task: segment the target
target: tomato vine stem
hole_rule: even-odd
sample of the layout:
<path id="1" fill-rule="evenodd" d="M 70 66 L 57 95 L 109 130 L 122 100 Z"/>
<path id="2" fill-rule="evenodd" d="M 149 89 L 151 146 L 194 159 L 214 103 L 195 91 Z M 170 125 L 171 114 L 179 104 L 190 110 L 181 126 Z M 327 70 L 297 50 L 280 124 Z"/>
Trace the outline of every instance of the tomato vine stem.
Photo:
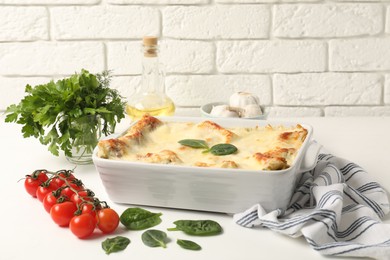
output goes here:
<path id="1" fill-rule="evenodd" d="M 40 169 L 35 171 L 30 175 L 36 178 L 40 173 L 44 173 L 50 176 L 48 180 L 43 183 L 47 187 L 53 179 L 57 178 L 65 182 L 63 186 L 59 187 L 54 191 L 53 190 L 53 195 L 57 198 L 58 202 L 61 202 L 72 199 L 61 195 L 62 190 L 69 188 L 73 193 L 78 195 L 81 202 L 77 205 L 77 210 L 74 215 L 80 215 L 82 212 L 83 205 L 90 204 L 93 206 L 92 210 L 95 211 L 104 208 L 109 208 L 109 207 L 106 201 L 101 201 L 95 197 L 95 193 L 89 189 L 85 189 L 85 187 L 81 180 L 77 179 L 73 177 L 74 169 L 70 170 L 63 169 L 55 172 L 44 169 Z M 82 187 L 82 189 L 76 189 L 70 184 L 74 184 L 79 187 Z M 85 196 L 80 196 L 80 192 L 85 191 L 87 195 Z"/>

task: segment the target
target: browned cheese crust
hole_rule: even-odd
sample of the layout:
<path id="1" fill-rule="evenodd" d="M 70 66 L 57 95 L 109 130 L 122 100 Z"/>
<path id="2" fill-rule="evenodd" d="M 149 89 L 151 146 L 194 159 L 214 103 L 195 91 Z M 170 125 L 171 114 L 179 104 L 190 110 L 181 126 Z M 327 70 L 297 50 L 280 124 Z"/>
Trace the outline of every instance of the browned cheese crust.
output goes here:
<path id="1" fill-rule="evenodd" d="M 281 133 L 279 137 L 280 140 L 287 143 L 296 143 L 297 141 L 301 143 L 303 143 L 308 133 L 307 129 L 303 128 L 302 126 L 298 124 L 297 127 L 297 128 L 301 130 L 298 131 L 288 132 Z"/>
<path id="2" fill-rule="evenodd" d="M 235 135 L 234 133 L 228 130 L 213 122 L 209 121 L 204 121 L 198 125 L 198 127 L 212 131 L 216 131 L 217 132 L 224 138 L 224 142 L 226 143 L 230 143 L 232 139 Z"/>
<path id="3" fill-rule="evenodd" d="M 263 164 L 265 169 L 268 170 L 281 170 L 289 168 L 289 166 L 287 163 L 287 157 L 292 155 L 296 152 L 296 148 L 278 148 L 274 150 L 273 150 L 263 153 L 256 153 L 255 152 L 254 157 L 259 163 Z"/>
<path id="4" fill-rule="evenodd" d="M 181 161 L 175 152 L 168 150 L 164 150 L 157 153 L 148 153 L 145 155 L 139 155 L 138 157 L 139 161 L 153 163 L 172 164 L 179 162 L 181 162 Z"/>
<path id="5" fill-rule="evenodd" d="M 104 140 L 99 141 L 98 146 L 99 150 L 98 153 L 98 157 L 105 158 L 122 157 L 127 150 L 129 150 L 128 148 L 135 144 L 139 144 L 146 133 L 151 131 L 159 125 L 163 123 L 156 118 L 146 114 L 139 120 L 127 131 L 125 135 L 118 138 L 115 138 Z"/>
<path id="6" fill-rule="evenodd" d="M 221 168 L 238 168 L 238 166 L 236 162 L 232 161 L 224 161 L 218 165 L 214 164 L 210 164 L 205 162 L 197 162 L 193 165 L 195 166 L 200 167 L 213 167 L 217 166 Z"/>

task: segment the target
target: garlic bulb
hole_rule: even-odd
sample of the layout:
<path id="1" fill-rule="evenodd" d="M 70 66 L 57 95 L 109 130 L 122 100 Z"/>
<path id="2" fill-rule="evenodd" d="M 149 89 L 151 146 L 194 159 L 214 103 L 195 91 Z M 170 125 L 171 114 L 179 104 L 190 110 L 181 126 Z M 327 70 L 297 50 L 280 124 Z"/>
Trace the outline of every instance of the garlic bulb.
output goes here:
<path id="1" fill-rule="evenodd" d="M 229 106 L 227 105 L 216 105 L 218 106 L 213 106 L 210 112 L 210 115 L 215 116 L 220 116 L 221 113 L 229 108 Z"/>
<path id="2" fill-rule="evenodd" d="M 236 112 L 232 110 L 226 110 L 222 112 L 220 116 L 223 117 L 239 117 L 239 114 Z"/>
<path id="3" fill-rule="evenodd" d="M 253 118 L 261 116 L 263 113 L 262 109 L 260 105 L 259 99 L 257 96 L 247 92 L 235 92 L 230 98 L 228 105 L 217 105 L 213 106 L 210 112 L 210 116 L 217 117 L 233 117 L 238 118 L 236 117 L 247 118 Z"/>
<path id="4" fill-rule="evenodd" d="M 220 105 L 216 106 L 213 106 L 212 111 L 211 109 L 210 115 L 216 117 L 239 117 L 239 115 L 236 111 L 229 109 L 231 108 L 227 105 Z"/>
<path id="5" fill-rule="evenodd" d="M 245 118 L 256 117 L 261 116 L 263 114 L 262 110 L 260 106 L 256 104 L 252 104 L 244 106 L 243 111 L 241 115 L 241 117 Z"/>
<path id="6" fill-rule="evenodd" d="M 256 104 L 255 105 L 259 106 L 260 102 L 258 97 L 250 93 L 246 92 L 236 92 L 231 96 L 229 101 L 229 105 L 234 108 L 239 108 L 243 109 L 246 105 Z"/>

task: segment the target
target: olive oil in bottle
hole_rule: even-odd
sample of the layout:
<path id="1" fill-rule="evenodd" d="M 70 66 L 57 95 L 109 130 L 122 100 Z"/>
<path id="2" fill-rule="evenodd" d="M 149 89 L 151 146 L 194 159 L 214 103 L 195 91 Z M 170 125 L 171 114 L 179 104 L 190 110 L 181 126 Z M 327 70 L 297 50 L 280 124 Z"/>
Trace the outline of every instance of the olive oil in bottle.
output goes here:
<path id="1" fill-rule="evenodd" d="M 137 120 L 145 114 L 148 114 L 154 116 L 170 116 L 174 114 L 175 110 L 175 106 L 173 102 L 165 93 L 165 74 L 161 64 L 159 63 L 158 56 L 158 41 L 157 37 L 151 36 L 143 37 L 143 42 L 142 49 L 143 53 L 142 70 L 142 76 L 141 85 L 137 92 L 134 96 L 129 97 L 126 109 L 128 116 L 133 120 Z"/>

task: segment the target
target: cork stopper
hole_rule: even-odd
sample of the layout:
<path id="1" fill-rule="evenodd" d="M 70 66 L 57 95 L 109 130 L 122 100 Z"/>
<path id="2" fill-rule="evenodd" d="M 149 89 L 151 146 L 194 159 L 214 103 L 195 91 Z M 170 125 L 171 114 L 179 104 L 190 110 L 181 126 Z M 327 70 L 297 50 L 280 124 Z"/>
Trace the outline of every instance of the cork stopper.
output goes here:
<path id="1" fill-rule="evenodd" d="M 158 48 L 157 44 L 158 42 L 158 38 L 154 36 L 147 36 L 143 37 L 143 48 L 144 56 L 147 57 L 156 57 L 157 55 Z"/>
<path id="2" fill-rule="evenodd" d="M 144 37 L 143 38 L 143 45 L 146 46 L 153 46 L 157 45 L 158 39 L 157 37 L 153 36 L 146 36 Z"/>

